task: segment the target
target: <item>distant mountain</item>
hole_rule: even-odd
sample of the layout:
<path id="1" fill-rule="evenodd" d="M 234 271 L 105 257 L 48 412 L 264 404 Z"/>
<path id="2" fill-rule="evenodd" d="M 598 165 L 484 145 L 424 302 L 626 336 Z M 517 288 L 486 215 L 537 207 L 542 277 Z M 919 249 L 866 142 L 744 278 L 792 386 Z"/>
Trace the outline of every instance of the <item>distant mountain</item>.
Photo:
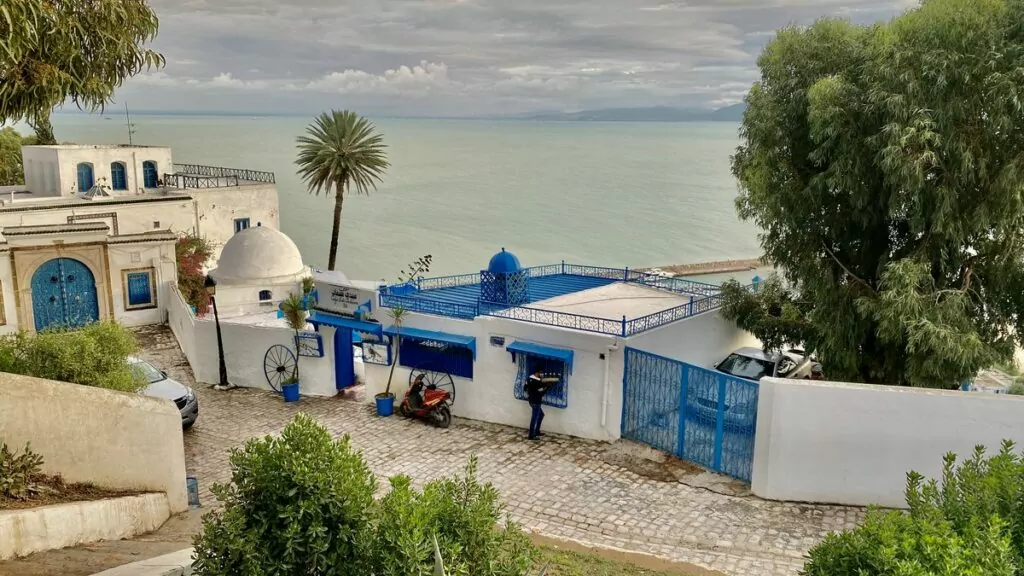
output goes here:
<path id="1" fill-rule="evenodd" d="M 523 119 L 542 121 L 599 121 L 612 122 L 616 121 L 625 122 L 686 122 L 719 121 L 737 122 L 741 120 L 743 112 L 746 108 L 746 104 L 739 104 L 716 110 L 689 109 L 666 107 L 632 108 L 620 108 L 589 110 L 574 112 L 547 112 L 522 116 Z"/>

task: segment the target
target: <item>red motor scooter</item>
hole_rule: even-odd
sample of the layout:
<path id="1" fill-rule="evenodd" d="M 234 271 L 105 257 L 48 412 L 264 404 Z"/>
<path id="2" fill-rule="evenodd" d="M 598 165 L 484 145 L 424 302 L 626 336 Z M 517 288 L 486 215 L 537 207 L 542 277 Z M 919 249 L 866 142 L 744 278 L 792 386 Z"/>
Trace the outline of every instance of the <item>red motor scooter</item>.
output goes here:
<path id="1" fill-rule="evenodd" d="M 427 370 L 414 370 L 410 375 L 411 383 L 399 407 L 399 412 L 402 416 L 426 420 L 440 428 L 449 428 L 452 419 L 451 410 L 455 395 L 454 384 L 450 375 Z"/>

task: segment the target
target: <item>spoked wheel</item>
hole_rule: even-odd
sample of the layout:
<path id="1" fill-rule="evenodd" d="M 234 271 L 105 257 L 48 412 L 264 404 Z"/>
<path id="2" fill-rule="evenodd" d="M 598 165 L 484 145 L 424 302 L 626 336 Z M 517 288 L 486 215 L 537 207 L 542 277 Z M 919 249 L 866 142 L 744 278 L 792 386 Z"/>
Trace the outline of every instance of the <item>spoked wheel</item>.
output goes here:
<path id="1" fill-rule="evenodd" d="M 264 367 L 266 378 L 271 388 L 277 392 L 281 392 L 282 384 L 294 374 L 297 363 L 297 359 L 293 351 L 286 346 L 279 344 L 270 347 L 265 354 L 264 363 Z"/>
<path id="2" fill-rule="evenodd" d="M 416 367 L 410 372 L 409 383 L 411 387 L 416 378 L 422 375 L 424 384 L 428 389 L 432 386 L 438 389 L 447 391 L 450 395 L 450 402 L 454 403 L 456 394 L 454 382 L 450 374 L 446 372 L 438 371 L 423 367 Z"/>
<path id="3" fill-rule="evenodd" d="M 443 404 L 431 413 L 432 422 L 438 427 L 444 429 L 449 428 L 452 420 L 452 417 L 449 406 Z"/>

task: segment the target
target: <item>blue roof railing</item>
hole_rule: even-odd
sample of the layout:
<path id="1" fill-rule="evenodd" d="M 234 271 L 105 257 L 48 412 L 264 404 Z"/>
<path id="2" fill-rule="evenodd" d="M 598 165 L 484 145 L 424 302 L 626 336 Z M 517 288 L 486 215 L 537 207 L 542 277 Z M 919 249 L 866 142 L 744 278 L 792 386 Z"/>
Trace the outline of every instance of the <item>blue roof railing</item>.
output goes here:
<path id="1" fill-rule="evenodd" d="M 531 278 L 566 276 L 564 283 L 553 277 L 553 282 L 571 292 L 574 285 L 573 277 L 603 278 L 609 282 L 634 283 L 687 296 L 691 299 L 685 304 L 640 317 L 611 319 L 542 309 L 527 305 L 511 306 L 500 303 L 481 301 L 472 287 L 480 284 L 480 273 L 428 278 L 420 278 L 411 283 L 383 287 L 380 292 L 380 305 L 389 308 L 401 306 L 408 311 L 468 320 L 480 316 L 491 316 L 582 331 L 614 335 L 624 337 L 645 332 L 676 321 L 720 308 L 722 304 L 720 286 L 681 278 L 668 278 L 635 270 L 568 264 L 564 263 L 525 268 Z M 450 290 L 431 295 L 432 290 L 456 289 L 459 295 L 453 297 Z M 746 289 L 756 291 L 758 285 L 756 281 Z"/>

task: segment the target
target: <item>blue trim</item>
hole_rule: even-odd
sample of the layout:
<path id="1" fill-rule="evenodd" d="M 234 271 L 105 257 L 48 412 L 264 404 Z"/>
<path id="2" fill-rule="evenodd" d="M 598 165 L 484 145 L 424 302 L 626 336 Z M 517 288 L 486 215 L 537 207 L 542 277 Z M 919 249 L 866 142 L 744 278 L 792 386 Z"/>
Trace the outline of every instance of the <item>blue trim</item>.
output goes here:
<path id="1" fill-rule="evenodd" d="M 322 337 L 319 333 L 313 333 L 301 332 L 295 336 L 296 346 L 299 356 L 312 357 L 323 357 L 324 353 Z"/>
<path id="2" fill-rule="evenodd" d="M 455 345 L 467 348 L 472 351 L 474 361 L 476 357 L 476 341 L 475 337 L 437 331 L 433 331 L 406 327 L 401 328 L 400 332 L 395 326 L 389 326 L 383 330 L 384 334 L 394 336 L 399 335 L 403 338 L 408 338 L 414 340 L 420 340 L 431 341 Z"/>
<path id="3" fill-rule="evenodd" d="M 574 352 L 572 350 L 545 346 L 526 342 L 516 341 L 506 347 L 507 351 L 513 354 L 513 362 L 517 353 L 552 359 L 561 361 L 565 363 L 568 373 L 572 374 Z"/>
<path id="4" fill-rule="evenodd" d="M 383 328 L 379 323 L 360 321 L 335 315 L 325 313 L 318 311 L 313 311 L 307 320 L 317 328 L 322 325 L 351 330 L 373 335 L 383 340 Z"/>

